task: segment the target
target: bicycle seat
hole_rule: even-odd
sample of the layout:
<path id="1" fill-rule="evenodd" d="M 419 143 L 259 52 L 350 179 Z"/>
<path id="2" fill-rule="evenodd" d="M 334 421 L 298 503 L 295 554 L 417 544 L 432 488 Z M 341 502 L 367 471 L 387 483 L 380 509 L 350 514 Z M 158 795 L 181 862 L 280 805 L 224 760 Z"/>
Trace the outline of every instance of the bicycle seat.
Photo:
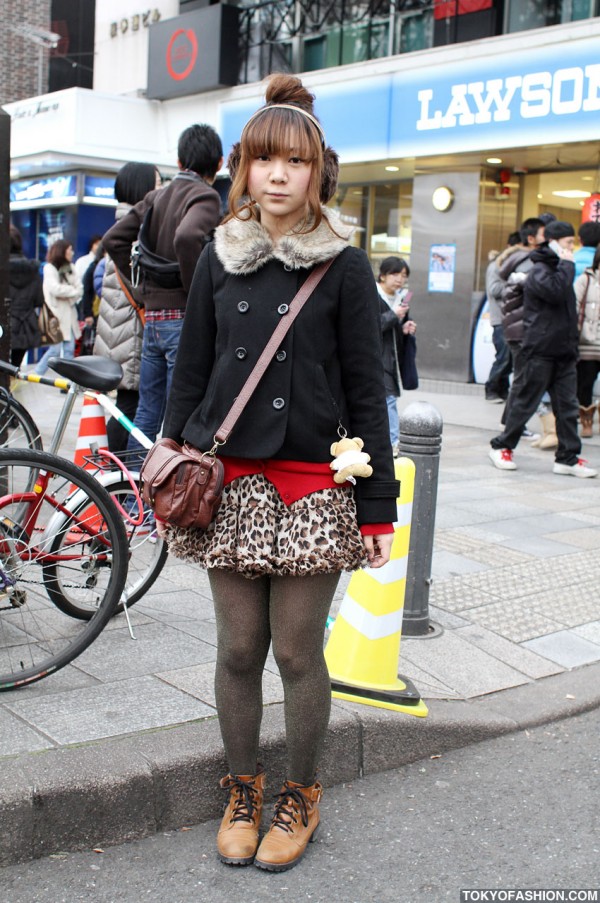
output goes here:
<path id="1" fill-rule="evenodd" d="M 117 387 L 123 378 L 123 370 L 119 363 L 109 358 L 96 355 L 90 355 L 74 359 L 50 358 L 48 362 L 50 367 L 61 376 L 84 388 L 99 391 L 109 391 Z"/>

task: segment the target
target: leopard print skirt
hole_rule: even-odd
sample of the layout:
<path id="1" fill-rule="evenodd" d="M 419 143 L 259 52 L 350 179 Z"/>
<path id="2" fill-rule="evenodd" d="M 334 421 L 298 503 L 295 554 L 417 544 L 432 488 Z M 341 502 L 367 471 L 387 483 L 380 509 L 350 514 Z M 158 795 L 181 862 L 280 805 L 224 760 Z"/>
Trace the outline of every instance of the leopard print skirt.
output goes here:
<path id="1" fill-rule="evenodd" d="M 367 561 L 362 538 L 357 524 L 355 503 L 351 487 L 328 488 L 311 493 L 288 506 L 283 502 L 274 486 L 261 473 L 238 478 L 225 486 L 219 511 L 207 530 L 168 527 L 167 538 L 170 553 L 181 559 L 198 563 L 203 567 L 233 570 L 248 577 L 267 575 L 306 575 L 353 570 L 366 565 Z"/>

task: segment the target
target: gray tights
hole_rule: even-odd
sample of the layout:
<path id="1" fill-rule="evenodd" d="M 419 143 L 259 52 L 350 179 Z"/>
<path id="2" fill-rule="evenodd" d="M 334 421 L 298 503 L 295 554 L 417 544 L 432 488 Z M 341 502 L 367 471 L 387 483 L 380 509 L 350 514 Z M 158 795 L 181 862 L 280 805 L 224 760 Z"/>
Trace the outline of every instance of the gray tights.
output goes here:
<path id="1" fill-rule="evenodd" d="M 208 572 L 216 612 L 218 647 L 215 686 L 219 722 L 229 768 L 233 774 L 254 774 L 256 770 L 262 709 L 262 674 L 271 641 L 284 688 L 284 705 L 288 759 L 288 779 L 307 785 L 313 783 L 317 764 L 327 730 L 331 704 L 331 687 L 323 653 L 323 642 L 327 616 L 339 579 L 339 573 L 299 577 L 262 577 L 250 579 L 230 571 L 211 568 Z"/>

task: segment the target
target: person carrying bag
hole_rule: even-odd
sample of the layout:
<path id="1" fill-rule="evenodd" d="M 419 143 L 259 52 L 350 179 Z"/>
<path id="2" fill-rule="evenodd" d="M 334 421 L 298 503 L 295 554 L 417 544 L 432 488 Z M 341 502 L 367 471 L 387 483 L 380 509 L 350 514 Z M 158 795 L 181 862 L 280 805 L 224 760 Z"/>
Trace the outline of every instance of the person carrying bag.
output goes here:
<path id="1" fill-rule="evenodd" d="M 219 507 L 206 528 L 161 526 L 173 555 L 207 568 L 215 609 L 218 649 L 215 683 L 219 722 L 229 770 L 220 783 L 228 798 L 217 838 L 218 857 L 227 865 L 254 865 L 268 871 L 284 871 L 298 864 L 320 824 L 319 803 L 323 790 L 316 773 L 328 725 L 332 691 L 323 652 L 325 623 L 341 572 L 366 565 L 376 569 L 389 561 L 398 492 L 389 437 L 383 375 L 377 293 L 366 253 L 348 242 L 352 231 L 326 204 L 337 190 L 338 160 L 313 112 L 313 97 L 295 76 L 275 75 L 268 82 L 265 105 L 250 117 L 227 162 L 232 181 L 228 215 L 199 259 L 190 289 L 162 432 L 165 439 L 211 452 L 223 465 L 223 491 Z M 259 829 L 267 779 L 259 758 L 263 671 L 271 643 L 284 686 L 287 753 L 286 778 L 277 795 L 270 826 L 259 844 Z M 374 473 L 351 482 L 336 483 L 331 465 L 331 444 L 344 432 L 362 441 Z M 247 380 L 278 325 L 293 315 L 294 296 L 326 262 L 330 266 L 286 332 L 276 338 L 263 375 L 246 402 Z M 236 397 L 243 408 L 229 433 L 221 427 Z"/>

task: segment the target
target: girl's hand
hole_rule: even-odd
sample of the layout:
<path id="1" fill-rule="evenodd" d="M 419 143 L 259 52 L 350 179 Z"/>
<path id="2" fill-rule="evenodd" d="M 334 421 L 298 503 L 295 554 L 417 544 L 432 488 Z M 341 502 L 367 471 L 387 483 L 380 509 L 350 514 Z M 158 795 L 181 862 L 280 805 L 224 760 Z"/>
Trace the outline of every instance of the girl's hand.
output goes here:
<path id="1" fill-rule="evenodd" d="M 391 549 L 394 537 L 394 533 L 384 533 L 386 534 L 370 535 L 363 536 L 363 541 L 367 554 L 369 565 L 372 569 L 381 567 L 389 561 L 390 557 Z"/>

